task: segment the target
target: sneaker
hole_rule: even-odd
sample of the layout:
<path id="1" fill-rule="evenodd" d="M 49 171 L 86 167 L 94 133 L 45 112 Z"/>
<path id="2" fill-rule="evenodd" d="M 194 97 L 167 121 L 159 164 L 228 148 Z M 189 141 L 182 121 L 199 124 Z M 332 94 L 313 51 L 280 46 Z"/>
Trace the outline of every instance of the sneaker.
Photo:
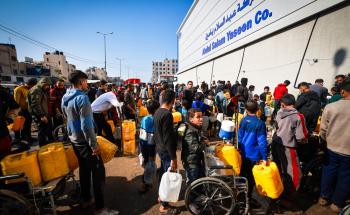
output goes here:
<path id="1" fill-rule="evenodd" d="M 336 205 L 333 203 L 330 205 L 330 208 L 332 211 L 337 213 L 338 215 L 341 211 L 341 208 Z"/>
<path id="2" fill-rule="evenodd" d="M 325 206 L 329 205 L 329 201 L 326 199 L 322 197 L 320 197 L 318 201 L 318 204 L 322 206 Z"/>
<path id="3" fill-rule="evenodd" d="M 102 210 L 95 211 L 95 215 L 119 215 L 119 211 L 105 208 L 104 209 L 100 209 Z"/>

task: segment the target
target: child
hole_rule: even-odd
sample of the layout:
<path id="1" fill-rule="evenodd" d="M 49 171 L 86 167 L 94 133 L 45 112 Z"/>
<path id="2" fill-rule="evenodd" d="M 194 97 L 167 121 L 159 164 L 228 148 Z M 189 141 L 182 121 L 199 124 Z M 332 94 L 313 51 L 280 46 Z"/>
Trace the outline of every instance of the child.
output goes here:
<path id="1" fill-rule="evenodd" d="M 187 177 L 187 185 L 191 184 L 195 180 L 204 176 L 204 159 L 203 155 L 204 145 L 204 140 L 201 136 L 201 128 L 203 121 L 202 110 L 195 108 L 193 108 L 188 111 L 188 121 L 186 124 L 186 128 L 183 139 L 182 144 L 182 152 L 181 157 L 183 164 Z"/>
<path id="2" fill-rule="evenodd" d="M 155 167 L 153 171 L 156 171 L 155 163 L 156 151 L 156 147 L 152 141 L 153 137 L 154 129 L 154 121 L 153 116 L 156 111 L 160 106 L 159 102 L 154 100 L 148 100 L 146 104 L 146 107 L 150 115 L 143 117 L 141 121 L 140 128 L 140 145 L 141 151 L 144 161 L 144 165 L 145 169 L 144 173 L 143 182 L 141 187 L 139 191 L 140 193 L 144 193 L 147 192 L 152 184 L 145 176 L 149 176 L 152 175 L 152 168 L 148 168 L 147 164 L 148 165 Z M 150 165 L 146 163 L 151 162 Z"/>
<path id="3" fill-rule="evenodd" d="M 285 189 L 285 194 L 290 194 L 296 191 L 299 187 L 302 174 L 297 153 L 297 143 L 302 141 L 303 139 L 307 138 L 307 129 L 306 129 L 304 116 L 297 111 L 294 107 L 295 103 L 295 99 L 293 95 L 287 94 L 281 97 L 281 109 L 277 112 L 276 119 L 276 123 L 277 131 L 273 137 L 272 144 L 272 151 L 273 159 L 276 163 L 280 170 L 284 185 Z"/>
<path id="4" fill-rule="evenodd" d="M 258 110 L 258 105 L 256 101 L 252 100 L 247 100 L 245 107 L 247 114 L 240 123 L 238 134 L 238 146 L 242 156 L 242 164 L 241 175 L 247 178 L 249 187 L 248 191 L 248 196 L 251 197 L 253 186 L 254 188 L 254 180 L 253 176 L 252 171 L 253 166 L 258 162 L 262 160 L 262 164 L 266 165 L 266 162 L 268 154 L 266 134 L 266 128 L 265 123 L 256 117 L 256 113 Z"/>

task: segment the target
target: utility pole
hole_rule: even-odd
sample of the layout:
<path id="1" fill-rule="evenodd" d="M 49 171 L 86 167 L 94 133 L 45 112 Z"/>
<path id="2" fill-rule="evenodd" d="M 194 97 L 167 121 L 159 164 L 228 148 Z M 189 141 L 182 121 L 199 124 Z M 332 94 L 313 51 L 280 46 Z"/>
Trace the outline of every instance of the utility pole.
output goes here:
<path id="1" fill-rule="evenodd" d="M 120 67 L 119 76 L 121 80 L 121 73 L 122 69 L 121 71 L 122 66 L 121 68 L 122 62 L 122 60 L 126 60 L 122 58 L 116 58 L 116 60 L 119 60 Z"/>
<path id="2" fill-rule="evenodd" d="M 104 55 L 105 59 L 105 62 L 104 60 L 105 65 L 104 68 L 106 73 L 107 73 L 106 64 L 106 36 L 108 35 L 112 35 L 113 33 L 114 32 L 107 33 L 97 32 L 95 33 L 103 35 L 104 39 L 104 53 L 105 57 Z"/>

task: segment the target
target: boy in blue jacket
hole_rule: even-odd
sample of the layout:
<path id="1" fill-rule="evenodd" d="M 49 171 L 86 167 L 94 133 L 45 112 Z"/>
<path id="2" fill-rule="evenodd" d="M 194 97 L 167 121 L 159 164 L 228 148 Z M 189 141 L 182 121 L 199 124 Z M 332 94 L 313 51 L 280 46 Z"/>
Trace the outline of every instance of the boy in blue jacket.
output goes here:
<path id="1" fill-rule="evenodd" d="M 143 157 L 144 161 L 144 167 L 145 167 L 142 186 L 139 190 L 140 193 L 144 193 L 148 191 L 152 184 L 152 182 L 150 179 L 152 175 L 152 168 L 148 168 L 151 166 L 156 172 L 155 156 L 156 158 L 156 147 L 153 141 L 154 127 L 154 120 L 153 116 L 156 111 L 160 106 L 159 102 L 154 100 L 150 100 L 146 102 L 146 107 L 150 115 L 143 117 L 141 121 L 140 128 L 140 145 L 141 153 Z"/>
<path id="2" fill-rule="evenodd" d="M 253 167 L 257 162 L 261 161 L 265 166 L 268 154 L 266 132 L 266 126 L 264 122 L 259 119 L 256 115 L 259 107 L 256 101 L 252 100 L 247 100 L 245 107 L 247 112 L 247 116 L 243 118 L 240 124 L 238 135 L 238 146 L 242 156 L 242 161 L 241 175 L 247 178 L 249 187 L 249 197 L 251 197 L 252 190 L 254 186 L 254 180 L 252 172 Z"/>

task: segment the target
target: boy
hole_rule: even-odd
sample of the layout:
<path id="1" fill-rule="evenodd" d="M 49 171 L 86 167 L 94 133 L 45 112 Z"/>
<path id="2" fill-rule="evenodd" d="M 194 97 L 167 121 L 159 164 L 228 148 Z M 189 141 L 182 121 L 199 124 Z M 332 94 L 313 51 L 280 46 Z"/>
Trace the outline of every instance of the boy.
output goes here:
<path id="1" fill-rule="evenodd" d="M 290 94 L 286 94 L 280 98 L 281 105 L 281 109 L 277 112 L 276 119 L 276 123 L 277 131 L 273 137 L 272 144 L 272 151 L 273 159 L 276 163 L 280 170 L 284 185 L 285 189 L 285 194 L 291 194 L 295 192 L 299 187 L 302 174 L 297 153 L 297 144 L 307 137 L 307 130 L 305 124 L 304 116 L 297 111 L 294 106 L 296 102 L 294 96 Z"/>
<path id="2" fill-rule="evenodd" d="M 266 131 L 266 124 L 255 115 L 258 110 L 258 105 L 256 101 L 252 100 L 247 100 L 245 107 L 247 114 L 240 123 L 238 134 L 238 144 L 242 157 L 242 168 L 241 172 L 242 176 L 246 177 L 248 181 L 249 189 L 248 194 L 250 198 L 254 185 L 254 180 L 252 172 L 253 166 L 258 162 L 262 160 L 262 162 L 265 166 L 268 154 L 267 146 Z"/>
<path id="3" fill-rule="evenodd" d="M 204 176 L 204 159 L 203 154 L 204 144 L 204 140 L 201 136 L 202 125 L 203 121 L 202 110 L 195 108 L 193 108 L 188 111 L 188 121 L 186 124 L 186 128 L 183 139 L 182 144 L 182 152 L 181 157 L 183 164 L 187 177 L 187 185 L 191 184 L 195 180 Z"/>
<path id="4" fill-rule="evenodd" d="M 144 166 L 147 167 L 146 166 L 148 162 L 152 162 L 152 165 L 155 166 L 156 149 L 153 141 L 154 125 L 154 121 L 153 116 L 156 111 L 160 106 L 159 102 L 154 100 L 150 100 L 146 102 L 146 107 L 150 115 L 143 117 L 141 121 L 140 130 L 140 147 L 142 155 L 144 159 Z M 141 188 L 139 191 L 140 193 L 144 193 L 148 191 L 150 186 L 153 185 L 144 177 L 147 176 L 152 175 L 152 172 L 150 172 L 151 168 L 145 168 L 144 174 L 143 181 Z"/>

